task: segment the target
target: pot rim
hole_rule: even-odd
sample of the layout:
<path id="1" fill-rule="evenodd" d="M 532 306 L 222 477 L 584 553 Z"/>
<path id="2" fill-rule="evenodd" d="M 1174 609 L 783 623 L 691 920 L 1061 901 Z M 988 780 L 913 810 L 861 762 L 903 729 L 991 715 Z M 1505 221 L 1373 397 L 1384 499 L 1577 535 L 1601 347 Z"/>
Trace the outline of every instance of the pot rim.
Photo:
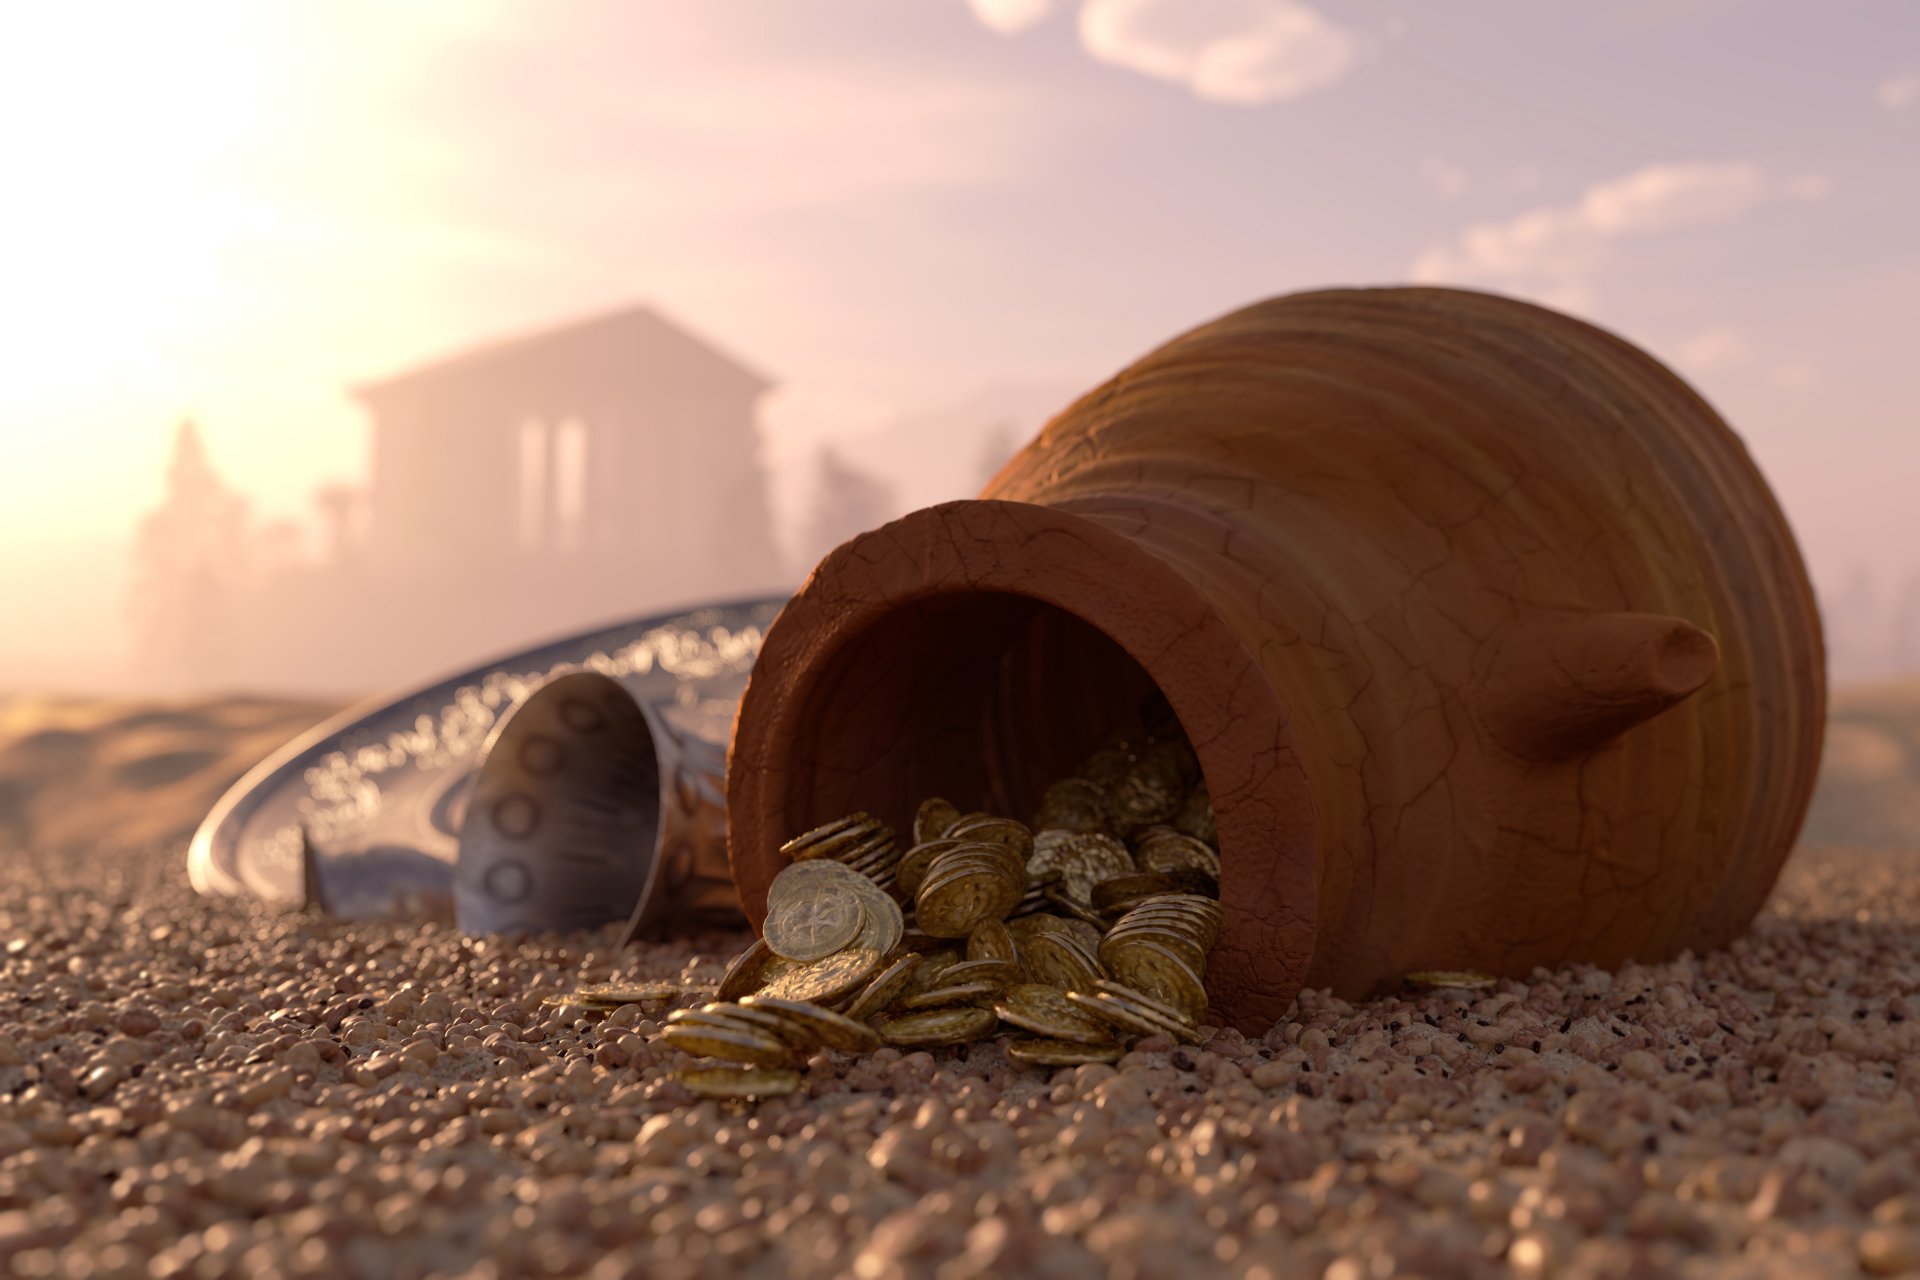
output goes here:
<path id="1" fill-rule="evenodd" d="M 1028 503 L 973 498 L 924 508 L 848 541 L 827 556 L 768 629 L 736 717 L 728 758 L 729 864 L 743 908 L 757 931 L 764 920 L 767 885 L 777 871 L 793 803 L 788 744 L 802 740 L 810 697 L 845 648 L 895 610 L 934 597 L 994 593 L 1028 598 L 1078 617 L 1118 644 L 1155 682 L 1187 730 L 1212 796 L 1222 858 L 1223 929 L 1206 975 L 1216 1015 L 1246 1030 L 1263 1029 L 1284 1016 L 1311 966 L 1318 921 L 1317 830 L 1308 779 L 1288 710 L 1260 663 L 1224 612 L 1166 561 L 1097 516 Z"/>

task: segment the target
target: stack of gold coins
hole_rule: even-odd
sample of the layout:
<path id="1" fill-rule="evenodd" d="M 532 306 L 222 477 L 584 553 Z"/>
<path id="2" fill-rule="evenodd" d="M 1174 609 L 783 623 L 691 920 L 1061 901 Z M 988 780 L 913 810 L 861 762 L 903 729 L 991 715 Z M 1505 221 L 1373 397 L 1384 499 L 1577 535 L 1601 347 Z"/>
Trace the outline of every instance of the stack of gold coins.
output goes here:
<path id="1" fill-rule="evenodd" d="M 1142 829 L 1134 838 L 1133 849 L 1140 869 L 1150 872 L 1176 876 L 1185 873 L 1195 873 L 1217 884 L 1221 873 L 1219 855 L 1208 842 L 1165 824 L 1153 824 Z"/>
<path id="2" fill-rule="evenodd" d="M 1184 834 L 1192 836 L 1217 849 L 1218 842 L 1211 802 L 1204 780 L 1196 780 L 1172 821 L 1172 825 Z"/>
<path id="3" fill-rule="evenodd" d="M 1125 836 L 1145 826 L 1166 821 L 1178 813 L 1186 797 L 1188 783 L 1199 775 L 1191 749 L 1182 741 L 1164 740 L 1149 745 L 1108 790 L 1105 799 L 1107 813 L 1114 830 Z"/>
<path id="4" fill-rule="evenodd" d="M 1041 830 L 1034 838 L 1032 857 L 1028 865 L 1029 874 L 1037 876 L 1058 872 L 1061 892 L 1082 904 L 1090 904 L 1093 887 L 1102 881 L 1135 871 L 1135 858 L 1126 845 L 1115 836 L 1095 831 L 1073 831 L 1057 828 Z"/>
<path id="5" fill-rule="evenodd" d="M 851 1053 L 871 1052 L 883 1043 L 870 1026 L 809 1002 L 789 1000 L 768 995 L 747 996 L 736 1002 L 708 1003 L 697 1009 L 673 1011 L 659 1040 L 682 1050 L 729 1064 L 686 1069 L 678 1077 L 695 1094 L 716 1097 L 761 1097 L 796 1092 L 803 1080 L 795 1066 L 817 1049 L 829 1048 Z"/>
<path id="6" fill-rule="evenodd" d="M 919 930 L 938 938 L 965 938 L 982 923 L 1003 920 L 1022 901 L 1028 885 L 1027 850 L 1031 848 L 1031 838 L 1019 824 L 1003 819 L 992 820 L 1020 830 L 1023 840 L 986 839 L 966 835 L 950 836 L 937 843 L 948 845 L 929 861 L 913 895 Z"/>
<path id="7" fill-rule="evenodd" d="M 1195 894 L 1173 894 L 1147 898 L 1127 911 L 1100 942 L 1099 958 L 1105 971 L 1130 987 L 1182 1011 L 1195 1020 L 1205 1016 L 1204 974 L 1206 959 L 1218 937 L 1221 914 L 1218 902 Z"/>
<path id="8" fill-rule="evenodd" d="M 901 855 L 893 830 L 864 812 L 857 812 L 797 836 L 781 847 L 781 853 L 796 863 L 828 858 L 865 875 L 891 894 L 894 890 L 892 872 Z"/>
<path id="9" fill-rule="evenodd" d="M 763 935 L 729 965 L 712 1004 L 671 1014 L 662 1041 L 718 1063 L 688 1066 L 680 1077 L 696 1095 L 719 1097 L 764 1097 L 801 1087 L 796 1065 L 818 1049 L 859 1054 L 885 1044 L 926 1049 L 1017 1033 L 1004 1047 L 1009 1059 L 1041 1067 L 1117 1061 L 1130 1040 L 1154 1035 L 1197 1043 L 1206 1009 L 1204 970 L 1220 929 L 1218 853 L 1205 788 L 1186 742 L 1163 729 L 1155 735 L 1112 736 L 1044 794 L 1033 828 L 1010 817 L 963 811 L 943 798 L 926 798 L 914 815 L 911 846 L 901 852 L 890 828 L 862 812 L 798 835 L 781 848 L 793 861 L 770 884 Z"/>
<path id="10" fill-rule="evenodd" d="M 1110 832 L 1110 826 L 1105 807 L 1105 789 L 1097 781 L 1081 776 L 1073 776 L 1052 784 L 1044 794 L 1034 822 L 1035 831 L 1056 830 L 1068 832 Z"/>

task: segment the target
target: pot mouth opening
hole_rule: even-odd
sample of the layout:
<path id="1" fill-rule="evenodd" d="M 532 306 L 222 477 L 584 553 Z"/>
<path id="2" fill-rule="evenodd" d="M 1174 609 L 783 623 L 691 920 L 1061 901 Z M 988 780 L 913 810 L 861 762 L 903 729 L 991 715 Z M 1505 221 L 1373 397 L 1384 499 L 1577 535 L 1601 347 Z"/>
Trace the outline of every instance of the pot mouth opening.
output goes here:
<path id="1" fill-rule="evenodd" d="M 787 825 L 796 833 L 859 808 L 873 813 L 908 841 L 916 808 L 926 798 L 943 797 L 964 812 L 982 810 L 1031 824 L 1047 786 L 1072 776 L 1091 753 L 1122 735 L 1138 742 L 1167 701 L 1153 678 L 1119 644 L 1092 624 L 1040 599 L 999 591 L 962 591 L 923 597 L 891 611 L 838 647 L 823 664 L 796 718 L 797 738 L 789 744 L 801 773 L 788 793 Z"/>
<path id="2" fill-rule="evenodd" d="M 1318 934 L 1317 824 L 1311 788 L 1287 707 L 1236 624 L 1240 605 L 1225 607 L 1133 533 L 1136 522 L 1088 510 L 986 499 L 940 504 L 850 540 L 824 559 L 769 629 L 737 718 L 728 764 L 729 860 L 742 908 L 757 928 L 765 916 L 767 886 L 786 862 L 777 849 L 784 840 L 857 810 L 867 810 L 908 840 L 915 808 L 929 796 L 1031 822 L 1046 785 L 1071 774 L 1109 733 L 1137 728 L 1142 700 L 1163 696 L 1190 742 L 1212 802 L 1221 863 L 1222 932 L 1206 974 L 1218 1016 L 1244 1029 L 1264 1028 L 1283 1015 L 1309 971 Z"/>

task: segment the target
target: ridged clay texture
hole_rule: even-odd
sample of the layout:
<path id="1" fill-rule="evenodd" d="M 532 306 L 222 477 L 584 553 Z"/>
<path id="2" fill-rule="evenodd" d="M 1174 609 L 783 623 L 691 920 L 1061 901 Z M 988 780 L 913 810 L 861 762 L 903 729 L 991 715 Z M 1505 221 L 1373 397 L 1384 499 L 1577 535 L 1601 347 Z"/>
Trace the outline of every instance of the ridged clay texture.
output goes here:
<path id="1" fill-rule="evenodd" d="M 1223 864 L 1224 931 L 1206 976 L 1215 1017 L 1248 1030 L 1271 1025 L 1305 985 L 1360 998 L 1429 968 L 1524 976 L 1536 965 L 1646 961 L 1729 943 L 1761 908 L 1797 833 L 1816 774 L 1825 708 L 1824 655 L 1814 595 L 1783 513 L 1737 437 L 1687 384 L 1634 345 L 1565 315 L 1497 296 L 1448 289 L 1389 288 L 1308 292 L 1258 303 L 1177 337 L 1065 409 L 974 500 L 938 504 L 854 538 L 825 557 L 769 630 L 736 720 L 729 761 L 730 862 L 745 911 L 758 927 L 783 838 L 856 807 L 905 829 L 924 795 L 1027 816 L 1040 794 L 1157 684 L 1193 740 L 1214 804 Z"/>

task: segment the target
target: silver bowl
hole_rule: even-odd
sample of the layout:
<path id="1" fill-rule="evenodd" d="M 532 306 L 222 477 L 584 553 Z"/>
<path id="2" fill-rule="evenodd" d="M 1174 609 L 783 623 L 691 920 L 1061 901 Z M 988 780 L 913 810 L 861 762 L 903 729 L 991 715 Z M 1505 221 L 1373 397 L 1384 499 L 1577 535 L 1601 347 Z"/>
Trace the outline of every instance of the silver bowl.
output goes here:
<path id="1" fill-rule="evenodd" d="M 738 919 L 725 857 L 723 743 L 762 636 L 784 601 L 774 598 L 713 605 L 625 622 L 549 642 L 397 696 L 362 703 L 295 739 L 250 772 L 217 803 L 194 836 L 189 849 L 189 879 L 202 894 L 247 896 L 290 908 L 312 905 L 347 919 L 444 919 L 469 932 L 569 930 L 626 918 L 629 936 L 672 920 L 698 928 Z"/>

